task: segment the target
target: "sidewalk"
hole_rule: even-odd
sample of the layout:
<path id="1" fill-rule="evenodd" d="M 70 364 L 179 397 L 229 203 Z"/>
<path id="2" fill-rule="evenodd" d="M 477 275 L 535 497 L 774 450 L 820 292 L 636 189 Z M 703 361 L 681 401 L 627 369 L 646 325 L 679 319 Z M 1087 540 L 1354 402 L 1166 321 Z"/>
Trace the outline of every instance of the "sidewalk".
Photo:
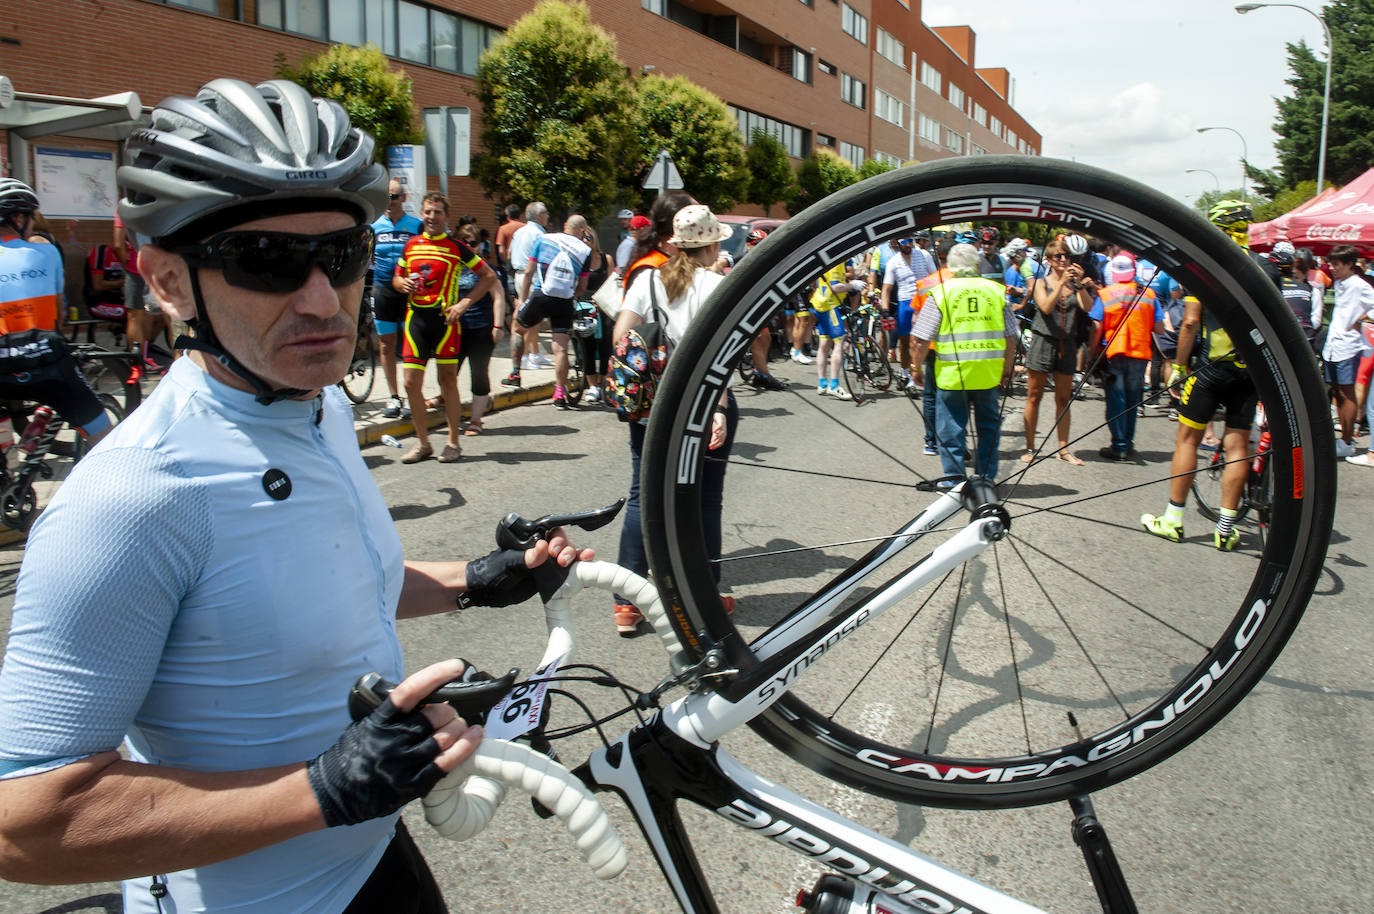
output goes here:
<path id="1" fill-rule="evenodd" d="M 522 388 L 505 387 L 499 382 L 508 375 L 511 365 L 508 342 L 503 339 L 492 356 L 489 371 L 492 401 L 487 413 L 551 398 L 554 390 L 554 372 L 552 368 L 522 372 Z M 381 415 L 389 393 L 379 364 L 369 401 L 353 405 L 355 431 L 360 446 L 376 443 L 385 435 L 402 438 L 414 435 L 414 428 L 411 419 L 387 419 Z M 38 479 L 34 485 L 38 506 L 35 521 L 71 468 L 72 461 L 64 456 L 50 454 L 46 461 L 54 469 L 53 479 Z M 466 364 L 459 374 L 459 386 L 463 399 L 463 416 L 470 416 L 470 394 L 469 375 Z M 28 532 L 0 526 L 0 547 L 23 542 Z M 426 368 L 424 390 L 426 399 L 438 396 L 439 390 L 433 364 Z M 443 407 L 427 411 L 426 426 L 433 429 L 445 423 Z M 142 385 L 145 398 L 156 386 L 158 377 L 145 377 Z M 541 335 L 541 351 L 551 358 L 550 335 L 546 332 Z M 71 433 L 64 430 L 59 440 L 70 439 Z"/>

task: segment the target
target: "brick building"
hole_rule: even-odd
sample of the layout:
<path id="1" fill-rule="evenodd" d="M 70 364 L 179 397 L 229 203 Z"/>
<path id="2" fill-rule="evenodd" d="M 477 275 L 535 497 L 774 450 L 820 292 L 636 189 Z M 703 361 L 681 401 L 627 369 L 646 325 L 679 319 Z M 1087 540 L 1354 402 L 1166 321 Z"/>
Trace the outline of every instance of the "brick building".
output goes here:
<path id="1" fill-rule="evenodd" d="M 683 74 L 717 94 L 733 108 L 746 138 L 758 127 L 772 132 L 797 159 L 824 145 L 857 164 L 867 157 L 897 163 L 983 152 L 1039 154 L 1040 136 L 1012 107 L 1012 78 L 1005 69 L 976 67 L 974 33 L 968 27 L 929 28 L 922 24 L 918 0 L 588 0 L 593 19 L 617 37 L 620 57 L 631 73 Z M 0 111 L 0 170 L 33 178 L 34 150 L 46 148 L 45 164 L 61 149 L 109 155 L 133 122 L 118 113 L 119 103 L 144 110 L 169 94 L 190 94 L 208 79 L 229 75 L 255 82 L 271 77 L 277 54 L 293 61 L 332 42 L 375 42 L 411 76 L 417 108 L 464 106 L 471 109 L 472 136 L 479 136 L 481 112 L 472 91 L 477 57 L 535 0 L 130 0 L 8 0 L 0 14 L 0 75 L 10 80 L 17 98 Z M 107 101 L 104 127 L 69 120 L 56 135 L 14 126 L 59 102 L 53 98 L 94 99 L 131 92 L 137 95 Z M 448 185 L 454 213 L 471 213 L 490 228 L 496 207 L 470 178 L 453 178 Z M 54 234 L 83 248 L 108 237 L 108 221 L 64 216 L 55 219 Z"/>

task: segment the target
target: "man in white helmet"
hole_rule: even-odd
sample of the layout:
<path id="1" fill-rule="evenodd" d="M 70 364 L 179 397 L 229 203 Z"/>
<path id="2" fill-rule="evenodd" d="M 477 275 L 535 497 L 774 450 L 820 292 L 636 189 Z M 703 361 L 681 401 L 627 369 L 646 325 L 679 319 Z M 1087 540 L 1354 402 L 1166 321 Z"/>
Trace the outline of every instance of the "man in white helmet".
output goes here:
<path id="1" fill-rule="evenodd" d="M 0 720 L 0 877 L 53 884 L 123 879 L 125 911 L 443 911 L 437 886 L 399 821 L 399 811 L 472 752 L 482 736 L 445 705 L 420 705 L 424 696 L 465 672 L 462 660 L 445 661 L 406 677 L 395 619 L 452 610 L 456 604 L 503 605 L 532 595 L 531 568 L 554 554 L 562 565 L 579 555 L 561 534 L 527 552 L 497 552 L 473 562 L 404 562 L 394 525 L 358 451 L 350 410 L 335 385 L 350 363 L 375 219 L 387 202 L 387 174 L 373 159 L 373 143 L 334 102 L 313 98 L 293 83 L 215 80 L 193 98 L 168 98 L 128 141 L 129 164 L 119 169 L 120 212 L 128 227 L 151 240 L 140 249 L 141 272 L 170 312 L 194 325 L 195 336 L 153 394 L 78 466 L 33 530 L 21 569 L 0 685 L 7 693 Z M 350 724 L 345 700 L 352 682 L 370 670 L 401 683 L 377 711 Z"/>

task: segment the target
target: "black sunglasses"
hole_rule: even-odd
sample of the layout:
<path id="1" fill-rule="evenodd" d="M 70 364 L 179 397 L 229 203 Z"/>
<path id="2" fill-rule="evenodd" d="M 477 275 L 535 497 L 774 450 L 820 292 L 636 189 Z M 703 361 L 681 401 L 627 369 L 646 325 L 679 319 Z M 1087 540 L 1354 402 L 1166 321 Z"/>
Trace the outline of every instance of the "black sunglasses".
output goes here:
<path id="1" fill-rule="evenodd" d="M 405 193 L 396 193 L 388 195 L 391 200 L 395 200 L 404 199 L 406 195 Z"/>
<path id="2" fill-rule="evenodd" d="M 290 293 L 303 286 L 316 265 L 324 272 L 332 287 L 339 288 L 361 280 L 371 266 L 374 234 L 371 225 L 360 225 L 330 233 L 318 235 L 255 231 L 231 231 L 214 236 L 205 243 L 168 249 L 173 253 L 182 256 L 191 267 L 221 270 L 227 284 L 252 291 L 272 293 Z"/>

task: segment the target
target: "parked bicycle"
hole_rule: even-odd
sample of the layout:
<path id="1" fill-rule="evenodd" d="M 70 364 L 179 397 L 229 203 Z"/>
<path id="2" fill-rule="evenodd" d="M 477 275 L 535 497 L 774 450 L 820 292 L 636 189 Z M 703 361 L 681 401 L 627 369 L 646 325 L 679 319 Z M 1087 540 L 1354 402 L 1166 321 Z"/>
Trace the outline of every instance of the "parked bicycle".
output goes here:
<path id="1" fill-rule="evenodd" d="M 893 374 L 879 335 L 881 331 L 895 329 L 895 319 L 883 319 L 874 303 L 870 302 L 845 311 L 842 317 L 845 326 L 843 368 L 846 386 L 856 404 L 861 404 L 875 394 L 890 389 Z M 889 321 L 893 327 L 886 327 Z"/>
<path id="2" fill-rule="evenodd" d="M 380 349 L 370 302 L 372 297 L 367 293 L 359 310 L 354 356 L 347 373 L 338 383 L 350 401 L 356 404 L 366 403 L 375 384 Z"/>

